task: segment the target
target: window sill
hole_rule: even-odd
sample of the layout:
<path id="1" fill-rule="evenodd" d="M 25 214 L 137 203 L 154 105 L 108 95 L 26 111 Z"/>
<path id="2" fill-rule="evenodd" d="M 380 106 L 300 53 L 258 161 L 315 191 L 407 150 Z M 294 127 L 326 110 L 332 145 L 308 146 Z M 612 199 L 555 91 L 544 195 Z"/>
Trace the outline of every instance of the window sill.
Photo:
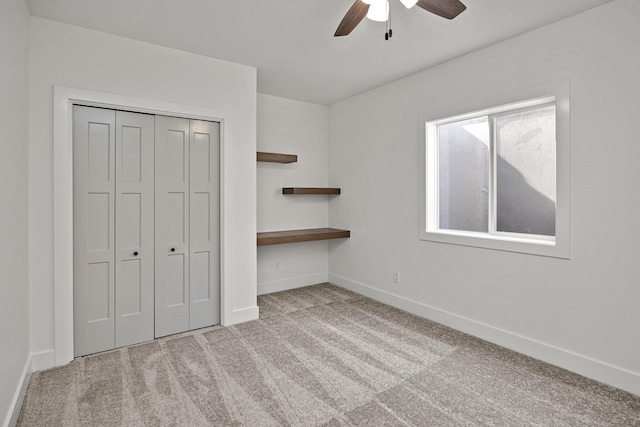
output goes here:
<path id="1" fill-rule="evenodd" d="M 449 244 L 466 246 L 534 255 L 566 259 L 570 259 L 570 248 L 568 244 L 562 244 L 563 239 L 556 237 L 555 241 L 551 240 L 531 239 L 524 237 L 498 236 L 482 233 L 462 232 L 448 230 L 446 231 L 425 231 L 420 233 L 420 240 Z"/>

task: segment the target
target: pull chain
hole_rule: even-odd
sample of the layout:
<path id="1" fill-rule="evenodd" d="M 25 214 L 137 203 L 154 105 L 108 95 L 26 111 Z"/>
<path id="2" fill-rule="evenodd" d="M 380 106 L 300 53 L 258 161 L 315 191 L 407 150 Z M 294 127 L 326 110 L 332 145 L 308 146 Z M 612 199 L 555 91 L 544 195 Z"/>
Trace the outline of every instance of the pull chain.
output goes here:
<path id="1" fill-rule="evenodd" d="M 392 37 L 392 30 L 390 27 L 391 23 L 390 7 L 387 1 L 387 9 L 388 7 L 387 14 L 386 29 L 385 36 L 385 40 L 389 41 L 387 40 Z"/>

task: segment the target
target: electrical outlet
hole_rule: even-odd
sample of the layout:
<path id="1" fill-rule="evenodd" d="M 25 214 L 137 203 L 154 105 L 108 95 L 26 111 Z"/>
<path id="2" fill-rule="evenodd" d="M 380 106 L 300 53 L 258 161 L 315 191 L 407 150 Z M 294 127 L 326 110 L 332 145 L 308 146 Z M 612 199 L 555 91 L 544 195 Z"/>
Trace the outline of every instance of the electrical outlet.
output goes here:
<path id="1" fill-rule="evenodd" d="M 276 270 L 280 270 L 280 262 L 276 262 L 275 264 L 275 268 Z"/>
<path id="2" fill-rule="evenodd" d="M 395 272 L 394 270 L 393 275 L 393 283 L 399 284 L 400 282 L 399 272 Z"/>

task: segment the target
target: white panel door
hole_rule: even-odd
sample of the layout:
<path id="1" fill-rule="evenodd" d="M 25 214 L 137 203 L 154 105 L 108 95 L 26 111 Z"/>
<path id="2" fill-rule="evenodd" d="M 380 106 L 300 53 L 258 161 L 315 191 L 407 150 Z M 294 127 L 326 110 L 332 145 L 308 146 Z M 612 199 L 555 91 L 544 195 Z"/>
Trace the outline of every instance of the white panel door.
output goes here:
<path id="1" fill-rule="evenodd" d="M 154 115 L 116 111 L 115 164 L 116 181 L 115 206 L 116 210 L 115 259 L 115 347 L 121 347 L 154 339 L 154 164 Z"/>
<path id="2" fill-rule="evenodd" d="M 190 295 L 189 282 L 190 278 L 189 225 L 189 145 L 190 138 L 189 120 L 162 116 L 156 116 L 155 149 L 155 185 L 156 207 L 155 211 L 156 227 L 155 237 L 156 241 L 155 252 L 156 256 L 155 285 L 155 336 L 159 337 L 189 330 L 189 307 Z"/>
<path id="3" fill-rule="evenodd" d="M 219 262 L 220 258 L 219 243 L 219 185 L 220 123 L 191 120 L 190 154 L 190 301 L 190 330 L 220 323 L 220 273 Z"/>
<path id="4" fill-rule="evenodd" d="M 114 348 L 115 338 L 114 301 L 114 290 L 115 268 L 114 262 L 115 192 L 115 117 L 114 111 L 78 106 L 74 106 L 73 111 L 74 200 L 74 356 L 80 356 Z"/>
<path id="5" fill-rule="evenodd" d="M 154 339 L 154 236 L 154 152 L 154 117 L 150 115 L 123 112 L 91 107 L 74 106 L 73 114 L 74 184 L 74 355 L 79 356 Z"/>

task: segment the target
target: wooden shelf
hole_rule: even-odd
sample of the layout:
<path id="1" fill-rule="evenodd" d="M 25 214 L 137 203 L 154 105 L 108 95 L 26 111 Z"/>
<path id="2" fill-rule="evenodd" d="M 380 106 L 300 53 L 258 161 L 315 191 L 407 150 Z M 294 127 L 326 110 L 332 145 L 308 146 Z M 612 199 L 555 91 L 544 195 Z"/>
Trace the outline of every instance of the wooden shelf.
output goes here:
<path id="1" fill-rule="evenodd" d="M 319 228 L 315 229 L 310 229 L 292 230 L 269 232 L 261 232 L 257 233 L 257 246 L 313 241 L 333 239 L 350 237 L 350 231 L 330 228 Z"/>
<path id="2" fill-rule="evenodd" d="M 287 154 L 272 153 L 262 152 L 257 152 L 257 161 L 262 162 L 287 163 L 292 163 L 297 162 L 297 155 Z"/>
<path id="3" fill-rule="evenodd" d="M 336 195 L 340 194 L 340 188 L 314 188 L 292 187 L 282 189 L 282 194 L 292 195 L 305 194 L 323 194 Z"/>

